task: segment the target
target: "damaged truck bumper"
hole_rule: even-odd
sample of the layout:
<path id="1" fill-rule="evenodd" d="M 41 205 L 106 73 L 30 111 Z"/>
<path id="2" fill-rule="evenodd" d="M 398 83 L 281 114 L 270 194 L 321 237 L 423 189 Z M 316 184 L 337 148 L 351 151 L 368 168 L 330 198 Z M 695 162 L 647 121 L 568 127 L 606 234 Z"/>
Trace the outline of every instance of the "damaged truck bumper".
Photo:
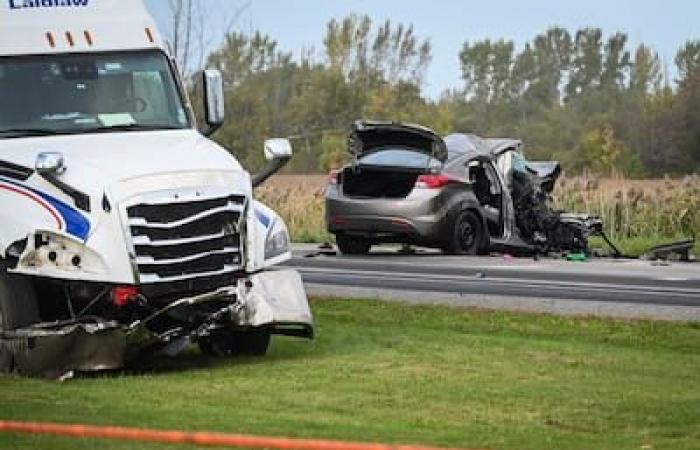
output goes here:
<path id="1" fill-rule="evenodd" d="M 147 317 L 127 325 L 92 317 L 78 318 L 68 321 L 35 325 L 29 328 L 0 332 L 0 372 L 19 375 L 61 378 L 75 372 L 86 372 L 118 369 L 138 358 L 160 352 L 172 355 L 185 348 L 187 344 L 208 335 L 214 330 L 227 327 L 242 329 L 263 328 L 273 334 L 302 337 L 312 339 L 314 335 L 313 319 L 300 275 L 294 270 L 274 270 L 255 274 L 237 280 L 235 285 L 193 297 L 183 298 L 170 303 Z M 165 316 L 178 316 L 192 308 L 216 304 L 212 312 L 199 320 L 163 331 L 155 331 L 150 325 Z"/>

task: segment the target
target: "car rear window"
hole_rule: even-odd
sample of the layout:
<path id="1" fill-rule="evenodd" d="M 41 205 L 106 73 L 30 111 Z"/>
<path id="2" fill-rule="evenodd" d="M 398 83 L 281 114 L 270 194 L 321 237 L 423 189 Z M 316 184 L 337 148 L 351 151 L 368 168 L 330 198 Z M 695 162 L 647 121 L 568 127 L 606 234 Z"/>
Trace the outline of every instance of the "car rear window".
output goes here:
<path id="1" fill-rule="evenodd" d="M 384 148 L 373 152 L 360 158 L 359 163 L 365 165 L 398 167 L 413 168 L 440 167 L 440 162 L 434 158 L 417 150 L 390 148 Z"/>

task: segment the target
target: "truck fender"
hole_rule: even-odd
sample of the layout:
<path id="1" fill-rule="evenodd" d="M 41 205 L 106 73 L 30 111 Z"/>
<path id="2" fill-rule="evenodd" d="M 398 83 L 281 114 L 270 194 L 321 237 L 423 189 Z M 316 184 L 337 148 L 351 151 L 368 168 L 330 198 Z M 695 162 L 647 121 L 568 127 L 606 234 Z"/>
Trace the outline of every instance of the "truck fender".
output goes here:
<path id="1" fill-rule="evenodd" d="M 0 176 L 0 203 L 5 207 L 0 214 L 0 220 L 3 224 L 0 228 L 0 257 L 6 257 L 8 249 L 14 244 L 25 239 L 37 229 L 62 231 L 84 241 L 90 232 L 91 224 L 88 218 L 60 199 L 18 181 Z"/>
<path id="2" fill-rule="evenodd" d="M 251 211 L 249 217 L 249 231 L 248 235 L 249 255 L 248 266 L 247 271 L 252 273 L 267 267 L 279 264 L 291 259 L 291 241 L 287 227 L 282 218 L 273 210 L 261 202 L 254 200 L 251 205 Z M 268 247 L 269 241 L 277 235 L 281 244 L 271 251 Z"/>

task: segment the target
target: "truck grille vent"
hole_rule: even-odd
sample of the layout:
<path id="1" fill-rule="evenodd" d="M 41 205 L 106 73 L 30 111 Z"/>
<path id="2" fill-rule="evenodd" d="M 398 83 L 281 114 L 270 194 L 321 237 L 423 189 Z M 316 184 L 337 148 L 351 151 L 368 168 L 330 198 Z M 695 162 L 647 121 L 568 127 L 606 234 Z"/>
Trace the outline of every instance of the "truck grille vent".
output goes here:
<path id="1" fill-rule="evenodd" d="M 156 204 L 151 203 L 134 205 L 127 208 L 128 225 L 131 233 L 141 283 L 149 283 L 191 279 L 196 277 L 217 275 L 240 270 L 243 265 L 243 253 L 246 198 L 242 196 L 228 196 L 188 202 Z"/>

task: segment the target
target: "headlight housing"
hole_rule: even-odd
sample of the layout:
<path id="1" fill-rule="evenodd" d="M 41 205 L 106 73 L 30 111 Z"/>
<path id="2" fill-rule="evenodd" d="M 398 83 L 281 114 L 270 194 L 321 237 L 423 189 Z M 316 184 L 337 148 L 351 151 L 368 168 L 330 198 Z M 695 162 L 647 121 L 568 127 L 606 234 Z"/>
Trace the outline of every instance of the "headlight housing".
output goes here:
<path id="1" fill-rule="evenodd" d="M 276 220 L 267 235 L 265 243 L 265 260 L 267 260 L 281 255 L 290 251 L 290 240 L 287 228 L 281 220 Z"/>
<path id="2" fill-rule="evenodd" d="M 97 253 L 85 246 L 83 242 L 75 239 L 71 236 L 51 231 L 38 231 L 28 240 L 29 244 L 20 258 L 19 267 L 30 268 L 43 271 L 78 272 L 97 274 L 104 274 L 108 272 L 107 266 L 103 260 Z"/>

